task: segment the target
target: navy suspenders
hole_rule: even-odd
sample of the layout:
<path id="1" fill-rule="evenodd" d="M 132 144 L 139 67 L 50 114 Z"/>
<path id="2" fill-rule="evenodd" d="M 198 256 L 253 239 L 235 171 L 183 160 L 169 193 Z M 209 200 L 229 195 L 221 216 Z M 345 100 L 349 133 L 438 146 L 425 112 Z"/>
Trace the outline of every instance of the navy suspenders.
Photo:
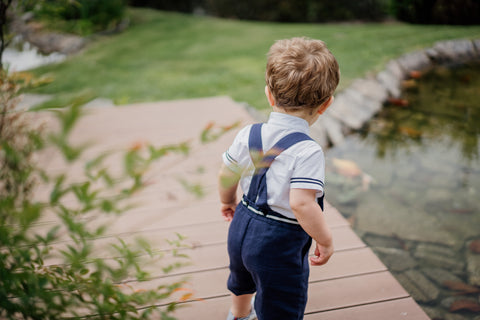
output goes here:
<path id="1" fill-rule="evenodd" d="M 280 139 L 271 149 L 264 153 L 262 143 L 261 130 L 263 123 L 260 123 L 252 125 L 249 138 L 249 148 L 253 163 L 255 167 L 255 172 L 251 181 L 248 193 L 242 200 L 243 204 L 247 206 L 250 210 L 268 217 L 290 223 L 299 224 L 296 220 L 284 216 L 276 212 L 269 207 L 267 203 L 267 193 L 266 174 L 271 164 L 280 153 L 299 142 L 307 140 L 314 140 L 306 134 L 299 132 L 291 133 Z M 323 196 L 319 201 L 323 211 Z"/>

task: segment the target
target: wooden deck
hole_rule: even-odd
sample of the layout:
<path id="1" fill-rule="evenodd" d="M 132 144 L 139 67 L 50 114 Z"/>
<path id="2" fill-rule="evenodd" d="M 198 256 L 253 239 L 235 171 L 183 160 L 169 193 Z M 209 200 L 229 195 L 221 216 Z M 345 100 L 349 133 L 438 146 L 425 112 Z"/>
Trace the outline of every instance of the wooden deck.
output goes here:
<path id="1" fill-rule="evenodd" d="M 220 216 L 216 184 L 217 171 L 221 163 L 221 154 L 231 142 L 237 130 L 229 132 L 214 142 L 202 145 L 199 141 L 200 132 L 211 122 L 217 125 L 228 125 L 241 120 L 242 126 L 253 121 L 243 107 L 226 97 L 192 100 L 141 104 L 125 107 L 100 108 L 93 110 L 80 122 L 73 135 L 74 142 L 95 141 L 94 151 L 115 148 L 127 149 L 134 144 L 146 141 L 158 146 L 190 140 L 193 146 L 190 156 L 171 155 L 156 164 L 148 174 L 151 185 L 134 199 L 140 206 L 109 222 L 108 236 L 95 240 L 98 256 L 106 256 L 103 245 L 114 237 L 123 238 L 127 243 L 139 235 L 149 240 L 156 250 L 168 250 L 167 238 L 175 238 L 175 232 L 187 237 L 185 243 L 192 247 L 183 251 L 191 258 L 190 264 L 165 275 L 159 266 L 149 266 L 152 276 L 150 282 L 128 283 L 136 288 L 151 288 L 161 283 L 170 283 L 179 279 L 188 278 L 188 286 L 194 293 L 194 297 L 175 313 L 178 319 L 225 319 L 230 305 L 229 293 L 225 287 L 228 274 L 228 257 L 226 251 L 226 241 L 228 225 Z M 334 236 L 335 252 L 327 266 L 311 268 L 309 296 L 305 319 L 312 320 L 318 319 L 393 320 L 401 319 L 424 320 L 430 319 L 399 284 L 369 248 L 360 240 L 337 210 L 327 204 L 326 215 Z M 185 190 L 182 180 L 190 184 L 200 184 L 205 194 L 201 198 Z M 56 159 L 50 159 L 49 166 L 52 171 L 60 164 Z M 170 262 L 167 258 L 160 261 L 161 265 Z M 75 177 L 75 169 L 70 174 Z M 50 221 L 46 217 L 45 226 Z"/>

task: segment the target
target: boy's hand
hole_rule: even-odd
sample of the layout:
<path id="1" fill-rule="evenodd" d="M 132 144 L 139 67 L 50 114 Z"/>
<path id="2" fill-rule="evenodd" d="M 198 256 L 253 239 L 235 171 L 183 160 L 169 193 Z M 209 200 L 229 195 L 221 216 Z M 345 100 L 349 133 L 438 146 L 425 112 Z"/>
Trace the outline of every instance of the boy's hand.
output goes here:
<path id="1" fill-rule="evenodd" d="M 235 203 L 231 203 L 227 204 L 223 203 L 221 205 L 221 210 L 222 216 L 223 216 L 225 221 L 230 222 L 233 218 L 237 204 Z"/>
<path id="2" fill-rule="evenodd" d="M 333 245 L 326 246 L 322 246 L 317 243 L 313 257 L 310 257 L 310 262 L 312 266 L 319 266 L 323 265 L 328 262 L 334 251 Z"/>

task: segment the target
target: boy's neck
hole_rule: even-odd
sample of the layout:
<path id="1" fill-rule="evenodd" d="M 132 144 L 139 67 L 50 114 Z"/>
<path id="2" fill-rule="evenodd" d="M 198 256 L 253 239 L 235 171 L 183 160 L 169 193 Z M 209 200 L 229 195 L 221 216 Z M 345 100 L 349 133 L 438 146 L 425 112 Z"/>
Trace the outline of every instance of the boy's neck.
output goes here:
<path id="1" fill-rule="evenodd" d="M 305 120 L 309 123 L 310 126 L 317 120 L 320 114 L 318 113 L 316 109 L 293 109 L 293 110 L 276 106 L 277 105 L 273 105 L 272 107 L 274 112 L 276 112 L 285 114 L 301 118 Z"/>

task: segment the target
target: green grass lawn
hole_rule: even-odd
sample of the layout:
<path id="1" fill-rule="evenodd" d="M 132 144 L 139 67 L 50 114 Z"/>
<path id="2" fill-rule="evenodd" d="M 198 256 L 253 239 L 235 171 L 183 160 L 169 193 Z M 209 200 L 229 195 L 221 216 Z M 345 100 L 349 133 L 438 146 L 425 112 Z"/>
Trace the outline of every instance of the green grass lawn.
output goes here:
<path id="1" fill-rule="evenodd" d="M 285 24 L 241 21 L 202 17 L 144 9 L 129 9 L 132 25 L 125 32 L 113 36 L 96 38 L 83 52 L 58 65 L 44 66 L 33 71 L 37 75 L 49 74 L 56 78 L 52 84 L 31 91 L 37 93 L 46 93 L 69 97 L 87 92 L 92 95 L 113 99 L 118 104 L 149 101 L 193 98 L 209 96 L 227 95 L 240 102 L 246 102 L 258 108 L 267 107 L 264 95 L 264 68 L 268 49 L 275 40 L 297 36 L 304 36 L 324 40 L 338 59 L 342 76 L 339 89 L 346 87 L 353 79 L 381 70 L 388 60 L 413 50 L 432 46 L 436 41 L 459 38 L 480 38 L 480 26 L 423 26 L 398 23 L 376 24 L 343 23 L 335 24 Z"/>

